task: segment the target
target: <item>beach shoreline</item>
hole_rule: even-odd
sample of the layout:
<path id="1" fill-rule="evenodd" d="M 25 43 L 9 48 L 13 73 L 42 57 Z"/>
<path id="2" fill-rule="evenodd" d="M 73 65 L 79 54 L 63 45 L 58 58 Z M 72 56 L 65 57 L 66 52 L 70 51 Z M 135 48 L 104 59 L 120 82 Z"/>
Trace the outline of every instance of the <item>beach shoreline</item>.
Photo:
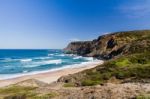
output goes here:
<path id="1" fill-rule="evenodd" d="M 0 87 L 4 87 L 12 84 L 15 84 L 22 81 L 30 79 L 35 79 L 43 82 L 46 83 L 50 84 L 51 83 L 56 81 L 61 77 L 67 75 L 72 74 L 83 71 L 84 70 L 93 68 L 97 66 L 98 65 L 103 64 L 103 61 L 102 60 L 98 60 L 95 62 L 90 62 L 86 64 L 82 64 L 82 66 L 70 68 L 66 68 L 59 70 L 55 71 L 51 71 L 43 73 L 32 74 L 30 75 L 26 75 L 19 77 L 9 79 L 1 80 L 0 81 Z"/>

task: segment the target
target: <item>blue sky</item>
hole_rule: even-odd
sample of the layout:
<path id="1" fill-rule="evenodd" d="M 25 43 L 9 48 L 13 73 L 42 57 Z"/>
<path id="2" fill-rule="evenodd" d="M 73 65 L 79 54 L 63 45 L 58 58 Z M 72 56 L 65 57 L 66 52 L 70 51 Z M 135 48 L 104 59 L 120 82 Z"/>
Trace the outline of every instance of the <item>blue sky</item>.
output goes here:
<path id="1" fill-rule="evenodd" d="M 146 29 L 150 29 L 150 0 L 0 0 L 0 48 L 27 49 L 37 48 L 41 49 L 50 48 L 64 48 L 70 41 L 83 40 L 90 40 L 96 38 L 101 35 L 112 32 L 119 31 L 133 30 Z"/>

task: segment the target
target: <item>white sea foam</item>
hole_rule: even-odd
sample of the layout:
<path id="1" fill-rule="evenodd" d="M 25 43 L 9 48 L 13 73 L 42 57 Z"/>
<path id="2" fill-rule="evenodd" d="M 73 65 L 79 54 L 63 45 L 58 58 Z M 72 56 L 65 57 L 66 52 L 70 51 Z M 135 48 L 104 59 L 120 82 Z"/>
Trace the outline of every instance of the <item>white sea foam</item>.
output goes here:
<path id="1" fill-rule="evenodd" d="M 33 64 L 41 65 L 52 64 L 61 64 L 62 62 L 62 60 L 60 59 L 56 59 L 58 60 L 46 60 L 38 62 L 34 62 Z"/>
<path id="2" fill-rule="evenodd" d="M 70 57 L 74 56 L 74 57 L 78 55 L 72 54 L 64 54 L 67 56 L 72 56 Z"/>
<path id="3" fill-rule="evenodd" d="M 58 56 L 67 56 L 64 54 L 58 54 L 60 55 L 55 55 Z"/>
<path id="4" fill-rule="evenodd" d="M 55 54 L 48 54 L 48 56 L 53 56 Z"/>
<path id="5" fill-rule="evenodd" d="M 60 59 L 56 60 L 53 60 L 43 61 L 44 64 L 61 64 L 62 62 L 62 60 Z"/>
<path id="6" fill-rule="evenodd" d="M 37 67 L 42 65 L 53 64 L 61 64 L 62 62 L 62 60 L 60 59 L 56 60 L 46 60 L 37 62 L 33 62 L 30 64 L 23 66 L 26 67 Z"/>
<path id="7" fill-rule="evenodd" d="M 84 59 L 89 61 L 93 61 L 95 59 L 92 57 L 85 57 Z"/>
<path id="8" fill-rule="evenodd" d="M 33 60 L 31 59 L 22 59 L 19 61 L 24 62 L 29 62 Z"/>
<path id="9" fill-rule="evenodd" d="M 82 58 L 82 56 L 76 56 L 72 59 L 78 59 Z"/>
<path id="10" fill-rule="evenodd" d="M 41 65 L 37 64 L 32 63 L 32 64 L 25 65 L 24 67 L 30 68 L 33 67 L 37 67 Z"/>
<path id="11" fill-rule="evenodd" d="M 29 72 L 27 71 L 23 71 L 23 73 L 13 74 L 8 74 L 0 75 L 0 80 L 10 79 L 19 77 L 29 75 L 37 74 L 41 73 L 52 72 L 65 69 L 70 68 L 78 68 L 88 66 L 94 64 L 101 64 L 104 62 L 101 60 L 93 60 L 95 61 L 83 62 L 80 64 L 67 65 L 59 68 L 55 68 L 50 70 L 40 71 Z"/>
<path id="12" fill-rule="evenodd" d="M 0 60 L 0 62 L 7 62 L 18 61 L 18 59 L 5 58 L 6 59 Z"/>

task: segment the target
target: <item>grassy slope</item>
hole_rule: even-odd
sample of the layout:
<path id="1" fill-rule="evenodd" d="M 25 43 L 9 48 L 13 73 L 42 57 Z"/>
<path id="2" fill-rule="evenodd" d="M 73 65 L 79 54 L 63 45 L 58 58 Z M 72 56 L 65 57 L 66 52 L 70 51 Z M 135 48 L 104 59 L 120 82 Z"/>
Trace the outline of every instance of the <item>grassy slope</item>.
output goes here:
<path id="1" fill-rule="evenodd" d="M 109 61 L 102 65 L 97 67 L 92 70 L 87 70 L 82 73 L 86 74 L 84 78 L 85 79 L 80 80 L 81 85 L 84 86 L 94 85 L 103 83 L 107 82 L 110 78 L 114 77 L 122 82 L 124 82 L 127 78 L 129 79 L 130 77 L 130 81 L 138 81 L 143 79 L 147 79 L 150 78 L 150 53 L 139 53 L 141 54 L 136 54 L 124 57 L 119 58 L 114 60 Z"/>
<path id="2" fill-rule="evenodd" d="M 49 93 L 43 93 L 45 94 L 41 93 L 40 93 L 36 91 L 37 87 L 26 87 L 14 85 L 12 86 L 11 86 L 3 88 L 0 89 L 0 99 L 51 99 L 51 98 L 56 96 L 57 94 L 53 92 Z"/>
<path id="3" fill-rule="evenodd" d="M 90 86 L 94 85 L 101 84 L 108 82 L 116 83 L 116 81 L 120 83 L 129 82 L 148 82 L 150 77 L 150 52 L 147 52 L 143 53 L 138 53 L 130 55 L 124 56 L 121 57 L 116 59 L 110 60 L 106 62 L 102 65 L 98 66 L 97 67 L 92 69 L 86 70 L 82 72 L 68 76 L 65 79 L 65 81 L 67 81 L 64 85 L 65 87 L 74 86 Z M 115 77 L 115 80 L 111 80 L 112 78 L 114 79 Z"/>
<path id="4" fill-rule="evenodd" d="M 116 59 L 112 59 L 106 62 L 102 65 L 95 67 L 97 68 L 86 70 L 82 72 L 65 77 L 64 83 L 65 82 L 69 82 L 64 85 L 67 86 L 73 86 L 71 85 L 78 86 L 88 86 L 100 84 L 107 82 L 111 80 L 111 78 L 114 78 L 120 82 L 133 81 L 141 81 L 145 80 L 147 81 L 150 77 L 150 31 L 131 31 L 129 32 L 121 32 L 115 33 L 116 37 L 116 39 L 119 41 L 117 42 L 123 41 L 122 38 L 127 39 L 128 37 L 129 41 L 132 37 L 132 42 L 128 43 L 127 44 L 124 53 L 123 51 L 123 55 L 118 56 Z M 122 39 L 120 41 L 118 39 Z"/>

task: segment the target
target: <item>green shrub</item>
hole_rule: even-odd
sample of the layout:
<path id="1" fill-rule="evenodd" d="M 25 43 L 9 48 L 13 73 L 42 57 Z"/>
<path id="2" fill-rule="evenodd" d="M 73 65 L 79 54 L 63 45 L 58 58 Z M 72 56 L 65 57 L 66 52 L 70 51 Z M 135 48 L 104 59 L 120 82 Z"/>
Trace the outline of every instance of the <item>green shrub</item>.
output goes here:
<path id="1" fill-rule="evenodd" d="M 120 67 L 127 66 L 131 63 L 130 62 L 127 58 L 123 58 L 125 59 L 121 59 L 114 62 L 116 62 L 115 65 L 118 66 L 122 66 Z"/>
<path id="2" fill-rule="evenodd" d="M 9 87 L 1 88 L 0 91 L 0 99 L 2 98 L 3 99 L 51 99 L 53 97 L 57 96 L 57 94 L 53 92 L 46 94 L 44 94 L 36 93 L 35 89 L 37 88 L 35 87 L 30 87 L 16 86 L 11 86 Z"/>
<path id="3" fill-rule="evenodd" d="M 109 72 L 102 74 L 102 79 L 105 80 L 109 80 L 111 78 L 112 74 Z"/>
<path id="4" fill-rule="evenodd" d="M 117 72 L 116 77 L 118 79 L 123 79 L 125 75 L 124 74 L 123 72 Z"/>
<path id="5" fill-rule="evenodd" d="M 140 95 L 135 98 L 137 99 L 150 99 L 150 94 L 142 94 L 144 95 Z"/>
<path id="6" fill-rule="evenodd" d="M 147 53 L 142 52 L 144 53 L 133 54 L 125 56 L 120 57 L 115 59 L 110 60 L 101 65 L 100 65 L 95 68 L 86 70 L 82 72 L 81 73 L 80 75 L 84 74 L 83 75 L 82 80 L 77 79 L 75 80 L 79 80 L 77 82 L 81 83 L 82 86 L 90 86 L 103 83 L 108 81 L 109 79 L 113 77 L 117 78 L 117 79 L 122 81 L 126 79 L 133 78 L 135 82 L 136 81 L 140 81 L 140 79 L 149 79 L 150 77 L 150 52 L 145 52 Z M 65 86 L 69 86 L 71 85 L 67 85 Z"/>
<path id="7" fill-rule="evenodd" d="M 41 95 L 37 95 L 33 97 L 29 98 L 32 99 L 50 99 L 54 97 L 58 96 L 58 94 L 53 92 L 50 93 Z M 28 99 L 28 98 L 27 97 L 27 99 Z"/>
<path id="8" fill-rule="evenodd" d="M 26 99 L 26 97 L 33 97 L 37 95 L 37 93 L 33 91 L 37 88 L 35 87 L 30 87 L 16 86 L 8 86 L 10 87 L 1 88 L 0 91 L 0 98 L 2 94 L 3 97 L 4 95 L 4 99 Z"/>
<path id="9" fill-rule="evenodd" d="M 1 94 L 4 94 L 15 93 L 13 94 L 17 93 L 26 93 L 31 91 L 37 88 L 35 87 L 30 87 L 16 86 L 9 86 L 11 87 L 1 88 L 0 91 Z"/>
<path id="10" fill-rule="evenodd" d="M 100 80 L 95 81 L 91 80 L 85 80 L 81 82 L 82 86 L 91 86 L 96 85 L 101 83 Z"/>
<path id="11" fill-rule="evenodd" d="M 62 86 L 67 87 L 73 87 L 76 86 L 72 83 L 66 83 Z"/>
<path id="12" fill-rule="evenodd" d="M 12 95 L 4 97 L 4 99 L 26 99 L 27 98 L 25 94 L 15 94 L 17 95 Z"/>

